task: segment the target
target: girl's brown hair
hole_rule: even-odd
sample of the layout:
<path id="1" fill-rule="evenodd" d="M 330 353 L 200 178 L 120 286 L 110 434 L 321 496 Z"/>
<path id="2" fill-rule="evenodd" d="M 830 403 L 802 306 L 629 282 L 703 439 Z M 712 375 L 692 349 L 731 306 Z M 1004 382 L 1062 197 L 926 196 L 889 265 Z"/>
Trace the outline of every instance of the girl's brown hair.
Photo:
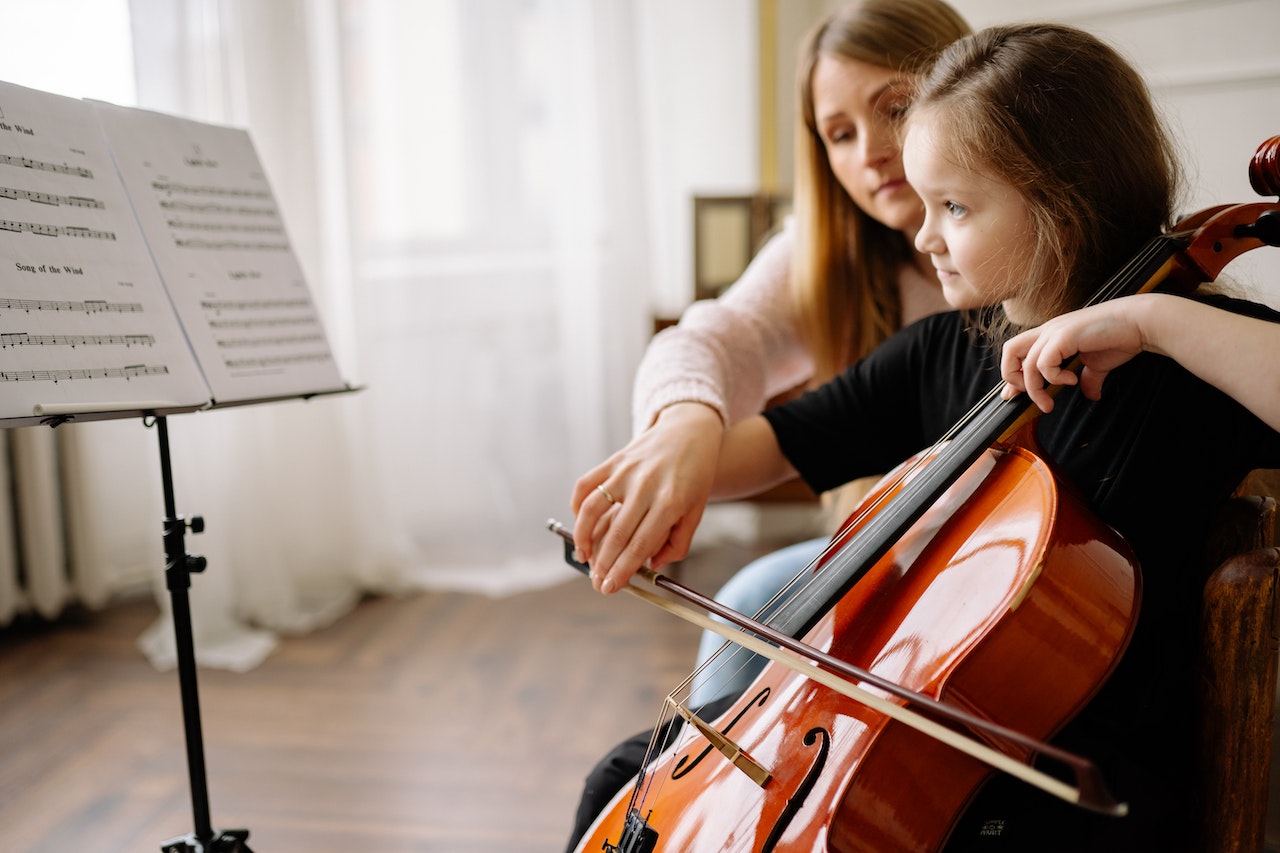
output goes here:
<path id="1" fill-rule="evenodd" d="M 1028 288 L 1022 299 L 1038 322 L 1085 304 L 1105 280 L 1132 258 L 1143 244 L 1170 226 L 1180 176 L 1173 147 L 1158 117 L 1143 78 L 1115 50 L 1090 34 L 1062 25 L 1032 24 L 988 28 L 956 42 L 944 51 L 917 91 L 908 117 L 925 110 L 947 140 L 947 150 L 957 165 L 995 176 L 1016 188 L 1026 201 L 1035 238 L 1022 268 Z M 999 309 L 978 320 L 999 341 L 1010 331 Z"/>
<path id="2" fill-rule="evenodd" d="M 796 133 L 794 206 L 797 240 L 792 262 L 793 297 L 803 332 L 811 344 L 815 359 L 815 382 L 825 381 L 894 333 L 902 323 L 897 278 L 900 268 L 916 258 L 907 236 L 873 219 L 856 206 L 833 174 L 814 114 L 812 75 L 819 59 L 825 56 L 857 60 L 913 76 L 923 73 L 944 46 L 971 31 L 962 17 L 940 0 L 857 0 L 839 9 L 811 31 L 801 48 L 797 72 L 799 114 Z"/>

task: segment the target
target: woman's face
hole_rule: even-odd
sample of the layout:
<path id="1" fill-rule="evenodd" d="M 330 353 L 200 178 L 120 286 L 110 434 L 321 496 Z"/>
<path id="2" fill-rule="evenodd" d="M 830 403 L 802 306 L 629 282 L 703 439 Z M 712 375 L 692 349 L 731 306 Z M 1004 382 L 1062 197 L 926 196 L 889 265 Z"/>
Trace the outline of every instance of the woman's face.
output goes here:
<path id="1" fill-rule="evenodd" d="M 987 173 L 960 166 L 947 154 L 951 150 L 930 109 L 925 110 L 911 117 L 903 148 L 904 169 L 924 205 L 924 221 L 915 237 L 915 249 L 930 256 L 947 302 L 957 309 L 970 309 L 1003 303 L 1010 320 L 1019 324 L 1029 320 L 1019 298 L 1026 286 L 1023 260 L 1032 248 L 1033 231 L 1026 201 L 1013 186 Z"/>
<path id="2" fill-rule="evenodd" d="M 817 127 L 833 172 L 837 179 L 859 208 L 886 226 L 903 231 L 911 236 L 920 224 L 922 211 L 919 199 L 905 178 L 897 136 L 899 120 L 907 102 L 901 86 L 908 79 L 902 74 L 879 66 L 848 58 L 822 55 L 814 67 L 811 86 Z"/>

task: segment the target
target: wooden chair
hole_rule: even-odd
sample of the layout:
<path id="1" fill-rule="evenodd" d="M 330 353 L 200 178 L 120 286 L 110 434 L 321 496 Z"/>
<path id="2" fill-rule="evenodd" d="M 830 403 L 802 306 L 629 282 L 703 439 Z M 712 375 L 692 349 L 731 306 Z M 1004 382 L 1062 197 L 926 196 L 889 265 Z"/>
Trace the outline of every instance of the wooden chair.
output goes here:
<path id="1" fill-rule="evenodd" d="M 1199 847 L 1205 853 L 1264 853 L 1268 809 L 1271 755 L 1276 700 L 1280 609 L 1277 605 L 1277 577 L 1280 572 L 1280 550 L 1275 547 L 1276 500 L 1268 496 L 1235 496 L 1223 507 L 1206 550 L 1206 565 L 1211 571 L 1204 588 L 1201 619 L 1201 659 L 1197 662 L 1199 673 L 1200 742 L 1198 746 L 1197 802 L 1201 805 Z"/>

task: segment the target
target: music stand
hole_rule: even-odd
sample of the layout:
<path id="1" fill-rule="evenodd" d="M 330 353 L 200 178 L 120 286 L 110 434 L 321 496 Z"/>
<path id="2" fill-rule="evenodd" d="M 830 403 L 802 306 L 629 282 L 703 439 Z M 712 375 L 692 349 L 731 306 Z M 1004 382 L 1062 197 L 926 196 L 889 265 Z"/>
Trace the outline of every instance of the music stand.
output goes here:
<path id="1" fill-rule="evenodd" d="M 207 558 L 186 552 L 185 537 L 187 530 L 199 535 L 204 529 L 204 517 L 197 515 L 187 518 L 177 513 L 166 415 L 160 414 L 152 418 L 158 437 L 164 505 L 163 535 L 165 556 L 165 580 L 171 603 L 194 827 L 193 833 L 166 840 L 161 847 L 162 853 L 253 853 L 246 843 L 249 833 L 247 829 L 216 830 L 211 822 L 194 649 L 193 630 L 188 592 L 191 573 L 202 573 L 207 566 Z M 353 386 L 329 392 L 255 400 L 237 404 L 270 402 L 286 399 L 309 399 L 316 396 L 359 390 Z"/>
<path id="2" fill-rule="evenodd" d="M 204 530 L 202 516 L 192 516 L 189 520 L 177 514 L 166 417 L 161 415 L 154 418 L 158 438 L 165 512 L 163 531 L 165 558 L 165 581 L 171 603 L 194 826 L 194 831 L 187 835 L 166 840 L 161 847 L 163 853 L 252 853 L 246 843 L 249 833 L 247 829 L 215 830 L 211 824 L 194 651 L 193 630 L 188 592 L 191 573 L 200 573 L 206 568 L 207 560 L 203 556 L 187 554 L 184 535 L 189 528 L 196 535 Z"/>
<path id="3" fill-rule="evenodd" d="M 0 371 L 0 428 L 136 417 L 157 428 L 164 495 L 165 582 L 171 599 L 194 823 L 193 833 L 163 842 L 162 853 L 249 853 L 247 829 L 215 830 L 210 820 L 189 597 L 190 575 L 205 570 L 206 559 L 186 552 L 185 535 L 203 530 L 203 519 L 177 514 L 166 417 L 173 414 L 356 391 L 342 379 L 256 150 L 246 130 L 96 101 L 78 100 L 0 82 L 8 133 L 0 141 L 0 165 L 22 167 L 7 173 L 0 234 L 0 257 L 16 272 L 0 277 L 0 317 L 7 362 Z"/>

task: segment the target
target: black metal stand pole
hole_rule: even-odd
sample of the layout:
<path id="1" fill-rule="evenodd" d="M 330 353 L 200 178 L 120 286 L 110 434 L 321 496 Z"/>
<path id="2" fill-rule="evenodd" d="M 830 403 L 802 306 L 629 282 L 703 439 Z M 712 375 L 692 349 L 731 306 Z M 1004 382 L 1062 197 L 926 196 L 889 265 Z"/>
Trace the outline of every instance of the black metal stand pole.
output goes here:
<path id="1" fill-rule="evenodd" d="M 204 530 L 203 519 L 196 515 L 188 521 L 176 513 L 166 417 L 159 416 L 154 419 L 158 432 L 165 509 L 164 532 L 166 586 L 170 595 L 176 643 L 177 663 L 181 694 L 194 825 L 194 833 L 163 842 L 161 850 L 165 853 L 252 853 L 246 843 L 249 832 L 243 829 L 216 832 L 211 826 L 197 684 L 197 668 L 195 660 L 189 596 L 190 574 L 203 571 L 207 561 L 203 556 L 188 554 L 185 549 L 185 533 L 188 527 L 197 534 Z"/>

